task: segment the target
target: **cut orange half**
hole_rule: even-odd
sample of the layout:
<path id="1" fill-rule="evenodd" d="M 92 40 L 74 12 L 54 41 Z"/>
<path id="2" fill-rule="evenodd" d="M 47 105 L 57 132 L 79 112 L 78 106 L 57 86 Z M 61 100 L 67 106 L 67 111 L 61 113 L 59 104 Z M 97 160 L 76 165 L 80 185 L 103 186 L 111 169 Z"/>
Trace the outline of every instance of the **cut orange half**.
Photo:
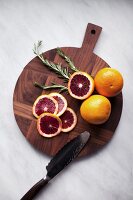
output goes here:
<path id="1" fill-rule="evenodd" d="M 68 107 L 67 107 L 66 111 L 60 116 L 61 122 L 62 120 L 62 132 L 68 132 L 72 130 L 76 125 L 77 121 L 77 117 L 76 114 L 73 109 L 72 109 Z"/>
<path id="2" fill-rule="evenodd" d="M 50 138 L 55 136 L 59 134 L 60 134 L 62 126 L 62 123 L 59 117 L 53 114 L 49 113 L 44 113 L 40 115 L 37 121 L 37 127 L 39 134 L 45 137 Z"/>
<path id="3" fill-rule="evenodd" d="M 56 93 L 50 93 L 49 95 L 55 99 L 57 101 L 58 105 L 58 111 L 56 115 L 59 116 L 60 116 L 64 113 L 67 108 L 67 101 L 64 96 L 60 94 L 55 92 Z"/>
<path id="4" fill-rule="evenodd" d="M 87 73 L 86 72 L 78 71 L 80 72 L 76 72 L 72 74 L 69 80 L 68 85 L 68 90 L 70 95 L 75 98 L 78 99 L 82 100 L 87 98 L 93 93 L 94 89 L 94 81 L 92 77 Z"/>
<path id="5" fill-rule="evenodd" d="M 33 114 L 37 119 L 42 113 L 48 113 L 57 114 L 58 110 L 58 104 L 56 100 L 52 97 L 51 97 L 48 95 L 42 95 L 38 97 L 35 101 L 33 105 L 33 110 L 32 108 Z"/>

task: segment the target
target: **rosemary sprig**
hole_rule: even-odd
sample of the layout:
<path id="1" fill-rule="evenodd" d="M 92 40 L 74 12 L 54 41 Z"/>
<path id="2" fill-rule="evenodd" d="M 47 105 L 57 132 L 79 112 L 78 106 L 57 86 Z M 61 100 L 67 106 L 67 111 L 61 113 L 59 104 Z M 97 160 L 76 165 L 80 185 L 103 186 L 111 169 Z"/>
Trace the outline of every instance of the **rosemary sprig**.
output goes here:
<path id="1" fill-rule="evenodd" d="M 68 90 L 68 88 L 62 85 L 54 83 L 51 84 L 53 85 L 48 86 L 39 84 L 38 82 L 35 82 L 34 85 L 35 86 L 40 88 L 44 90 L 53 89 L 60 89 L 59 93 L 60 92 L 63 92 Z"/>
<path id="2" fill-rule="evenodd" d="M 79 71 L 75 66 L 72 60 L 67 56 L 65 54 L 58 46 L 57 51 L 57 52 L 62 58 L 66 59 L 65 60 L 68 64 L 72 70 L 76 72 Z"/>
<path id="3" fill-rule="evenodd" d="M 68 70 L 68 68 L 62 68 L 61 64 L 57 63 L 59 64 L 56 64 L 48 60 L 43 57 L 42 53 L 39 53 L 39 49 L 42 44 L 42 41 L 38 41 L 38 43 L 36 44 L 34 44 L 34 48 L 33 51 L 35 55 L 39 57 L 39 58 L 43 63 L 44 64 L 50 68 L 50 69 L 55 71 L 56 73 L 60 75 L 59 78 L 64 78 L 64 80 L 69 80 L 70 76 L 70 74 Z"/>

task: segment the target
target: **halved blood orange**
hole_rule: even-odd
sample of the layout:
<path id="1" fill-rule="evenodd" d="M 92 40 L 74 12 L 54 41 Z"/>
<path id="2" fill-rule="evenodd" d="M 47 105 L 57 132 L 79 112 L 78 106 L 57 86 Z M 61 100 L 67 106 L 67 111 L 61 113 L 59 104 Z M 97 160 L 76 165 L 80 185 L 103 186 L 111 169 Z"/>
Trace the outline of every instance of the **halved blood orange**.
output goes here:
<path id="1" fill-rule="evenodd" d="M 37 121 L 37 127 L 38 131 L 40 134 L 41 135 L 48 138 L 53 137 L 57 135 L 61 132 L 62 124 L 62 123 L 59 117 L 53 114 L 49 113 L 44 113 L 40 115 Z"/>
<path id="2" fill-rule="evenodd" d="M 71 96 L 77 99 L 78 99 L 82 100 L 87 98 L 91 95 L 94 90 L 94 81 L 92 77 L 87 73 L 86 72 L 78 71 L 80 72 L 76 72 L 72 74 L 69 80 L 68 85 L 68 90 Z"/>
<path id="3" fill-rule="evenodd" d="M 57 101 L 58 105 L 58 111 L 56 115 L 59 116 L 60 116 L 64 113 L 67 108 L 67 101 L 64 96 L 59 93 L 54 92 L 49 94 L 49 95 L 55 99 Z"/>
<path id="4" fill-rule="evenodd" d="M 68 132 L 72 130 L 76 125 L 77 121 L 77 117 L 76 114 L 73 109 L 72 109 L 68 107 L 67 107 L 66 111 L 60 116 L 61 122 L 62 120 L 62 132 Z"/>
<path id="5" fill-rule="evenodd" d="M 33 115 L 37 118 L 43 113 L 48 113 L 57 114 L 58 110 L 58 104 L 56 100 L 52 97 L 51 97 L 48 95 L 42 95 L 38 97 L 35 101 L 33 105 L 32 112 L 33 110 Z"/>

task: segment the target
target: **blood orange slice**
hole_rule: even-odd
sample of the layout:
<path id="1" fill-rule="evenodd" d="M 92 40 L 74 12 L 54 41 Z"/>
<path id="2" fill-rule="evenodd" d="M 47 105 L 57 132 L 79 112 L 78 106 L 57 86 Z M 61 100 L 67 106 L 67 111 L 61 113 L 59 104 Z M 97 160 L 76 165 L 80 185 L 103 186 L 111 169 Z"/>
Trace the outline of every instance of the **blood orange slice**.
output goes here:
<path id="1" fill-rule="evenodd" d="M 68 90 L 71 96 L 77 99 L 78 99 L 82 100 L 87 98 L 91 95 L 94 90 L 94 81 L 92 77 L 88 74 L 86 72 L 82 72 L 81 71 L 73 73 L 69 80 L 68 85 Z"/>
<path id="2" fill-rule="evenodd" d="M 61 132 L 62 124 L 62 123 L 59 117 L 53 114 L 49 113 L 44 113 L 40 115 L 37 121 L 37 127 L 38 131 L 40 134 L 41 135 L 48 138 L 53 137 L 57 135 Z"/>
<path id="3" fill-rule="evenodd" d="M 35 101 L 33 105 L 33 110 L 32 108 L 33 114 L 37 119 L 42 113 L 48 113 L 57 114 L 58 108 L 58 104 L 56 100 L 52 97 L 51 97 L 48 95 L 42 95 L 38 97 Z"/>
<path id="4" fill-rule="evenodd" d="M 57 102 L 58 104 L 58 111 L 56 115 L 59 116 L 60 116 L 64 113 L 67 108 L 67 101 L 64 96 L 60 94 L 55 92 L 56 93 L 50 93 L 49 95 L 53 97 Z"/>
<path id="5" fill-rule="evenodd" d="M 76 125 L 77 121 L 77 117 L 75 112 L 70 108 L 68 107 L 64 113 L 60 116 L 60 118 L 62 122 L 62 132 L 68 132 L 72 130 Z"/>

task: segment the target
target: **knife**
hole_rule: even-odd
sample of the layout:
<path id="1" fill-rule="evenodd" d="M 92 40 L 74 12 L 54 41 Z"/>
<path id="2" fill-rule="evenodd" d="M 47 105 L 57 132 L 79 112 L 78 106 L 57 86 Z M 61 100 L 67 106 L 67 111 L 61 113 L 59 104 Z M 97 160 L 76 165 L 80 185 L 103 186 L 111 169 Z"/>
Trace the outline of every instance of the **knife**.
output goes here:
<path id="1" fill-rule="evenodd" d="M 69 142 L 60 150 L 57 153 L 51 160 L 47 166 L 46 165 L 47 173 L 46 178 L 43 178 L 34 185 L 21 199 L 22 200 L 32 200 L 43 187 L 46 186 L 49 181 L 53 178 L 61 171 L 75 158 L 76 158 L 81 151 L 84 147 L 88 140 L 90 136 L 90 133 L 86 131 L 85 131 Z"/>

